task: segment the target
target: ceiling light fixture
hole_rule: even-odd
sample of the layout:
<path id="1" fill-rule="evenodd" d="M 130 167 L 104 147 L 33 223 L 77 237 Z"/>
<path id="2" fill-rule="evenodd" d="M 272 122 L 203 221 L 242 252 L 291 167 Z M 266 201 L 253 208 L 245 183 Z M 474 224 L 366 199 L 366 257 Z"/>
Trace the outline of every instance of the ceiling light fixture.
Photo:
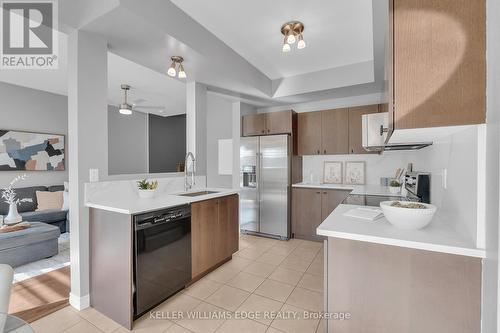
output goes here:
<path id="1" fill-rule="evenodd" d="M 178 78 L 185 79 L 187 76 L 183 66 L 182 63 L 184 61 L 183 57 L 179 56 L 172 56 L 171 58 L 172 62 L 167 72 L 168 75 L 172 77 L 178 76 Z M 178 63 L 178 71 L 177 73 L 176 67 Z"/>
<path id="2" fill-rule="evenodd" d="M 127 102 L 127 93 L 129 89 L 130 91 L 130 86 L 126 84 L 122 84 L 121 87 L 122 90 L 124 90 L 124 101 L 123 103 L 119 105 L 119 112 L 124 115 L 131 115 L 133 106 Z"/>
<path id="3" fill-rule="evenodd" d="M 295 43 L 298 38 L 297 49 L 304 49 L 306 46 L 306 44 L 303 37 L 304 25 L 302 22 L 296 21 L 291 21 L 282 25 L 281 32 L 284 36 L 284 42 L 282 48 L 282 52 L 286 53 L 291 50 L 291 45 Z"/>

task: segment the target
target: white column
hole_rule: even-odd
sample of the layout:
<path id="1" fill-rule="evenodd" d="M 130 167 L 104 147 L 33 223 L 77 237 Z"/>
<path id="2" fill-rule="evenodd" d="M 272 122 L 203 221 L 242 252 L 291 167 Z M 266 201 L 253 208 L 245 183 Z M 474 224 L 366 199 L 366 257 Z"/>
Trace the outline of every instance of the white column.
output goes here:
<path id="1" fill-rule="evenodd" d="M 206 168 L 207 160 L 206 156 L 207 120 L 206 116 L 207 106 L 206 96 L 207 94 L 206 86 L 197 82 L 190 82 L 186 84 L 186 137 L 186 143 L 187 151 L 194 153 L 196 160 L 196 169 L 197 175 L 206 175 Z"/>
<path id="2" fill-rule="evenodd" d="M 89 293 L 89 217 L 88 208 L 84 207 L 84 183 L 89 181 L 89 169 L 98 169 L 100 180 L 105 179 L 108 174 L 107 110 L 107 43 L 102 37 L 83 31 L 74 31 L 69 35 L 68 50 L 68 145 L 69 159 L 70 207 L 70 245 L 71 267 L 71 283 L 70 304 L 77 309 L 81 310 L 89 306 L 90 302 Z"/>
<path id="3" fill-rule="evenodd" d="M 234 102 L 232 105 L 232 128 L 233 150 L 233 173 L 232 186 L 234 189 L 238 189 L 240 185 L 240 148 L 241 126 L 241 102 Z"/>

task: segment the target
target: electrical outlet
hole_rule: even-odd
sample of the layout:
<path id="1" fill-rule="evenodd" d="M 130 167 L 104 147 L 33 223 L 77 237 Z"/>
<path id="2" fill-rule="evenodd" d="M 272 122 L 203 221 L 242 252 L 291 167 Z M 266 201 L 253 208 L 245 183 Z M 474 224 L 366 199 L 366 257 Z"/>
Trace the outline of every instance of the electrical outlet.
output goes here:
<path id="1" fill-rule="evenodd" d="M 447 169 L 443 169 L 442 172 L 442 185 L 443 189 L 447 189 Z"/>

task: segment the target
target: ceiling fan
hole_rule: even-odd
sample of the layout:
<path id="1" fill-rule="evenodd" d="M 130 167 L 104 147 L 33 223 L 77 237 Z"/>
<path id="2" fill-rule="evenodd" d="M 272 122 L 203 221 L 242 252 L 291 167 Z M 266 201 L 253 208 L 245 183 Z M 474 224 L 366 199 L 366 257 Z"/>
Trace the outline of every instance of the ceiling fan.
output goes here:
<path id="1" fill-rule="evenodd" d="M 136 100 L 135 103 L 130 104 L 128 101 L 128 92 L 131 88 L 131 86 L 126 84 L 121 84 L 121 88 L 124 92 L 124 101 L 119 106 L 119 112 L 124 115 L 131 115 L 135 111 L 140 111 L 148 113 L 152 110 L 157 111 L 160 113 L 164 113 L 164 106 L 153 106 L 137 105 L 137 104 L 146 102 L 146 100 L 141 98 Z"/>

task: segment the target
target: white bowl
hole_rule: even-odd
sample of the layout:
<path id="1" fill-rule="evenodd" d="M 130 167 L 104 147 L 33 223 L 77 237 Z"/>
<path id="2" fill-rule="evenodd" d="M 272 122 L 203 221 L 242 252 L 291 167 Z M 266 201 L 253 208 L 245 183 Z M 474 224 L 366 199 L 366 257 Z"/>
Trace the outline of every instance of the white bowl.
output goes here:
<path id="1" fill-rule="evenodd" d="M 437 209 L 435 205 L 420 203 L 428 208 L 406 208 L 391 206 L 394 201 L 382 201 L 380 206 L 387 220 L 394 226 L 401 229 L 410 230 L 416 230 L 421 229 L 428 225 L 432 220 Z M 402 200 L 402 204 L 409 203 Z"/>
<path id="2" fill-rule="evenodd" d="M 152 190 L 138 189 L 138 193 L 140 198 L 145 199 L 149 199 L 154 197 L 156 190 Z"/>

